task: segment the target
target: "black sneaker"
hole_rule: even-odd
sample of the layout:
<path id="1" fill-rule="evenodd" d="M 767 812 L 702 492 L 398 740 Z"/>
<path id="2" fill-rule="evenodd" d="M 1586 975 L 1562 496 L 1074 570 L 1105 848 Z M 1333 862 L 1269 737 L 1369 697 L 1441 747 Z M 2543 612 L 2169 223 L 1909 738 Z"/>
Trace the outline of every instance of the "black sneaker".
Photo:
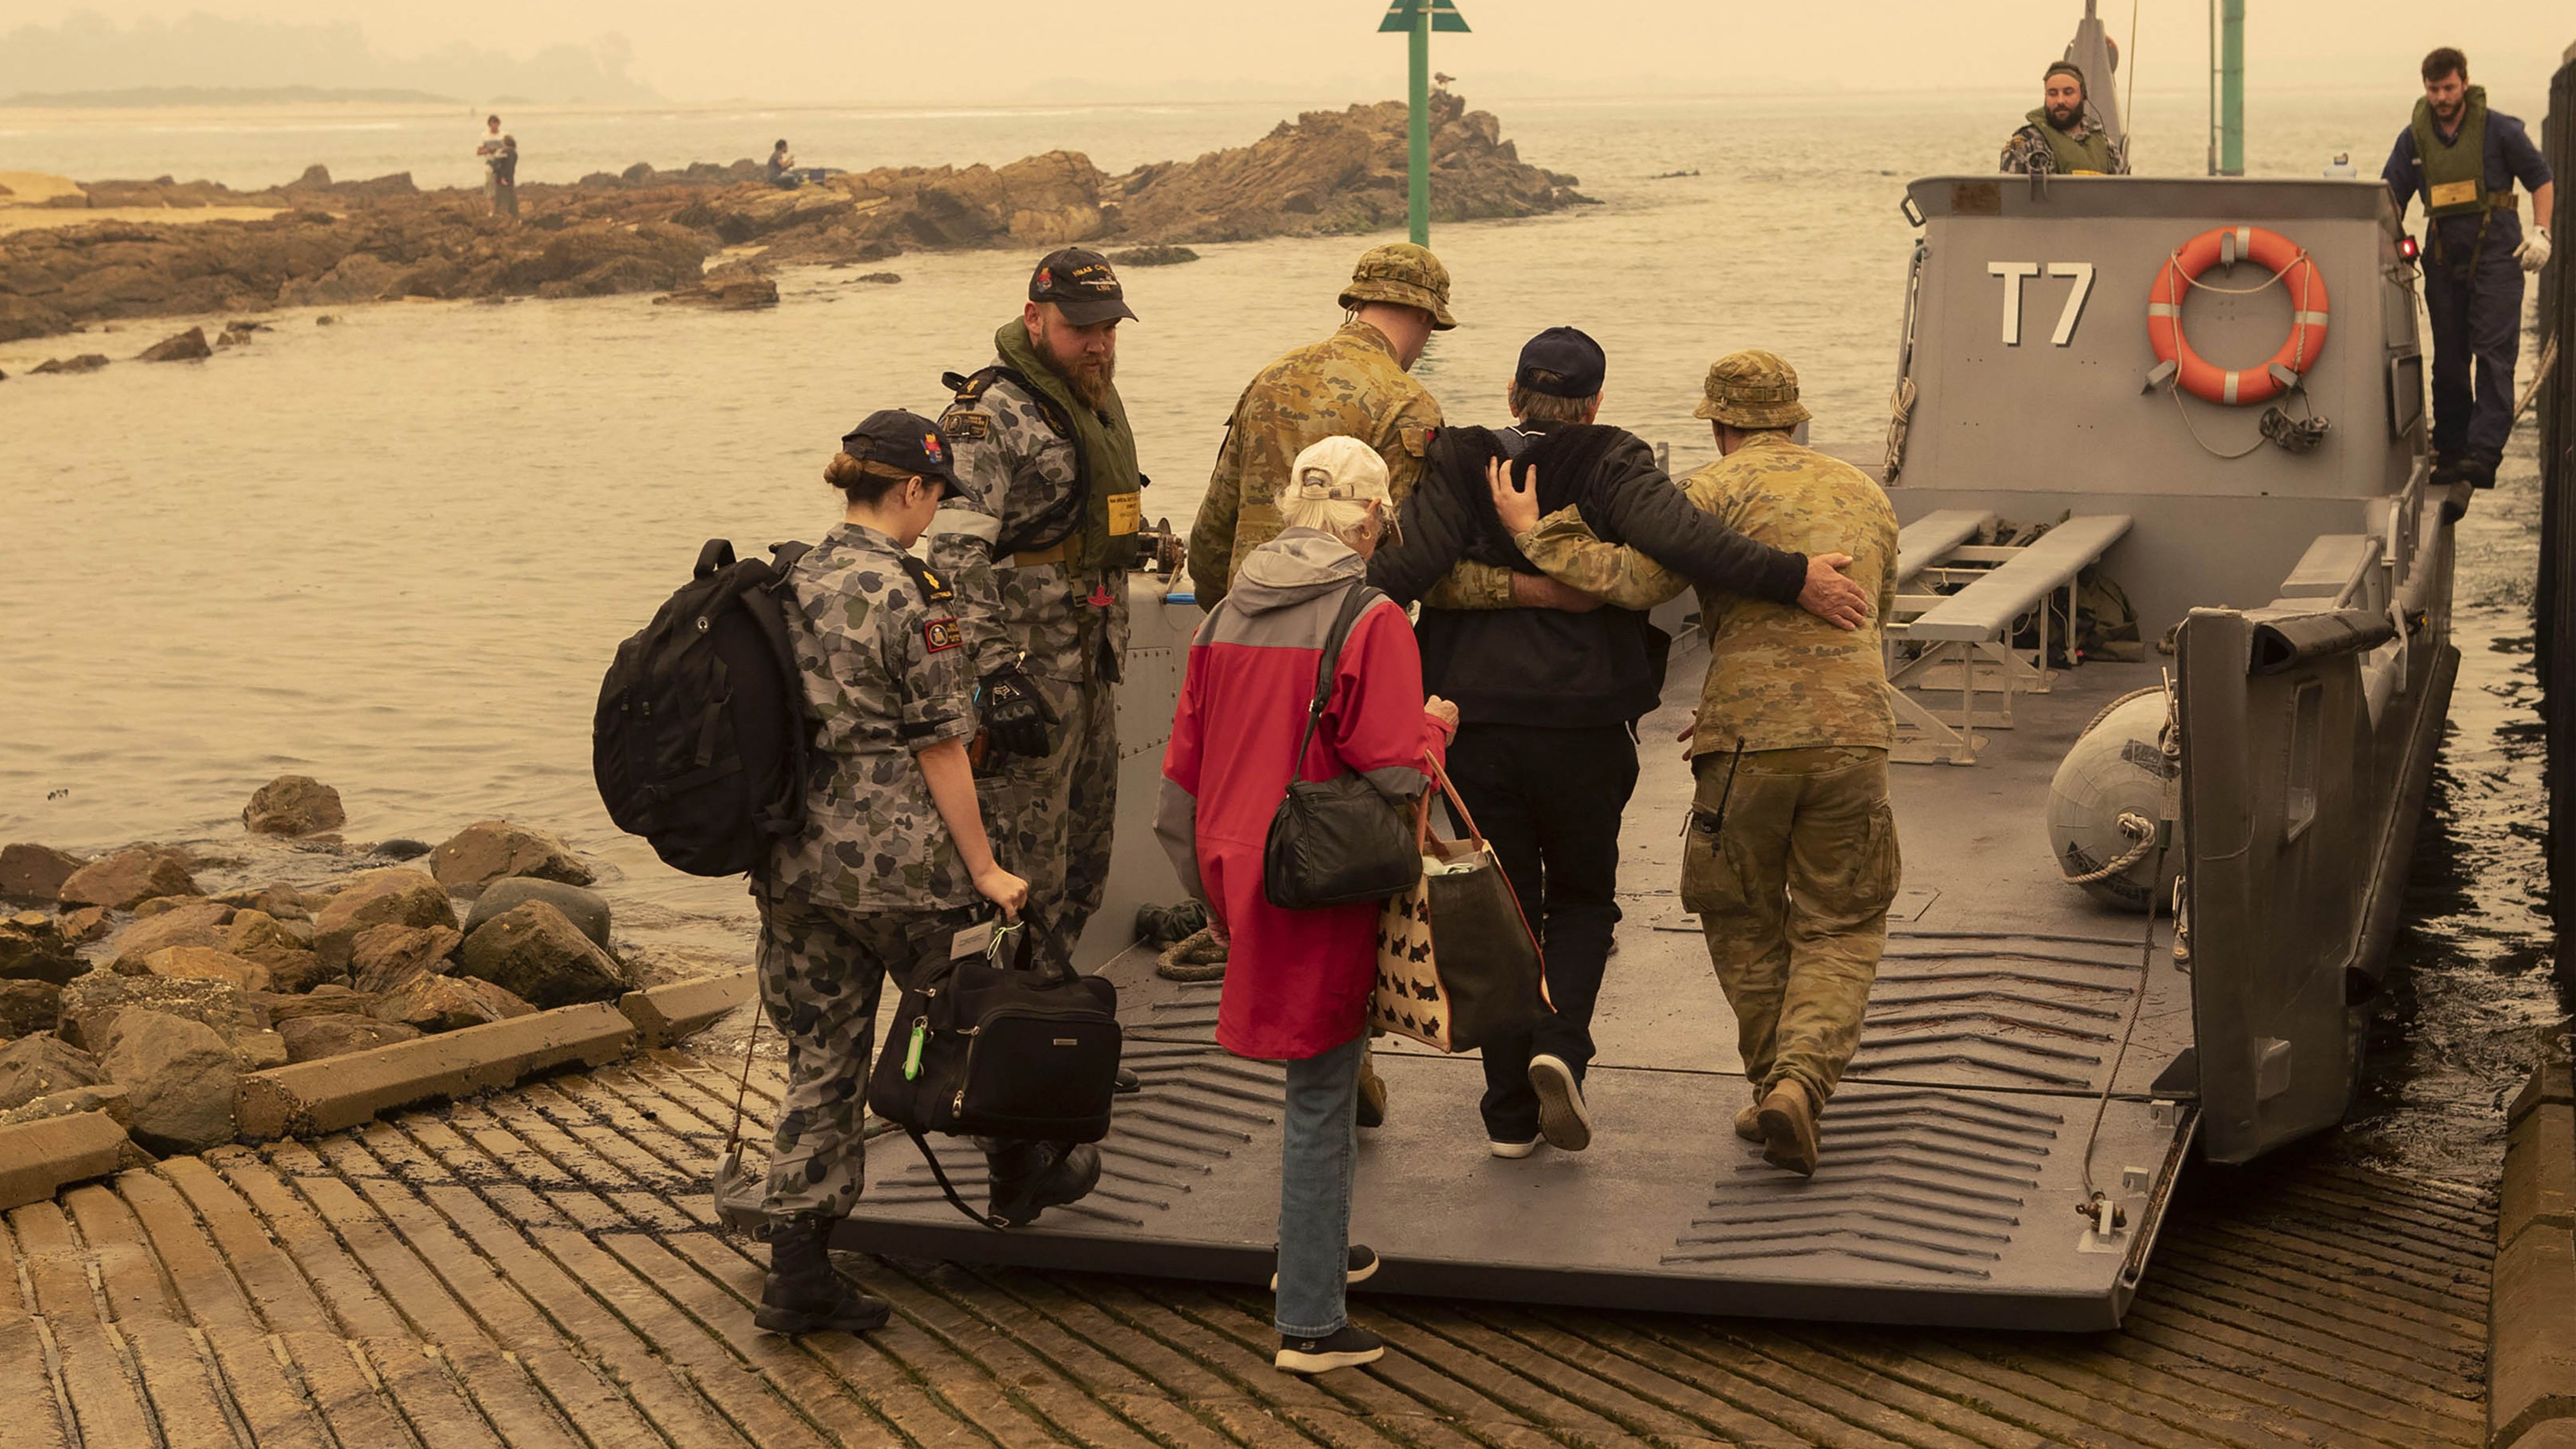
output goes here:
<path id="1" fill-rule="evenodd" d="M 1278 1369 L 1303 1374 L 1317 1374 L 1340 1368 L 1367 1364 L 1382 1358 L 1385 1351 L 1383 1341 L 1373 1334 L 1347 1323 L 1333 1334 L 1320 1338 L 1300 1338 L 1283 1335 L 1273 1362 Z"/>
<path id="2" fill-rule="evenodd" d="M 1373 1276 L 1380 1266 L 1380 1260 L 1373 1250 L 1365 1245 L 1352 1244 L 1348 1246 L 1346 1280 L 1346 1285 L 1360 1283 Z M 1269 1289 L 1276 1294 L 1279 1287 L 1279 1276 L 1275 1271 L 1270 1280 Z"/>
<path id="3" fill-rule="evenodd" d="M 1577 1152 L 1587 1149 L 1593 1134 L 1580 1083 L 1570 1065 L 1559 1056 L 1542 1053 L 1531 1058 L 1527 1077 L 1539 1101 L 1539 1134 L 1552 1146 L 1562 1151 Z"/>

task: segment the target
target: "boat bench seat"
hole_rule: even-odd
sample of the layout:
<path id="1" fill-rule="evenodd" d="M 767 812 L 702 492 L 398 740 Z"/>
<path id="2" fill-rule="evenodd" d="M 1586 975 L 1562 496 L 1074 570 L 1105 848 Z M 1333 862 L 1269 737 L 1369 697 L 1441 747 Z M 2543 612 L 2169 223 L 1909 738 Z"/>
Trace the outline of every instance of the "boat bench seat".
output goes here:
<path id="1" fill-rule="evenodd" d="M 2083 515 L 2067 518 L 2025 546 L 1967 547 L 1963 545 L 1991 516 L 1954 509 L 1926 516 L 1900 534 L 1900 579 L 1937 567 L 1947 579 L 1984 564 L 1956 593 L 1909 596 L 1899 604 L 1921 610 L 1909 620 L 1890 620 L 1886 632 L 1890 645 L 1915 651 L 1902 665 L 1891 662 L 1888 687 L 1899 731 L 1892 757 L 1900 761 L 1973 765 L 1985 740 L 1978 728 L 2012 728 L 2014 694 L 2048 692 L 2053 674 L 2049 664 L 2052 616 L 2074 628 L 2074 580 L 2127 532 L 2133 520 L 2127 515 Z M 2039 617 L 2037 646 L 2026 650 L 2013 647 L 2015 626 L 2036 610 Z M 1958 702 L 1937 713 L 1908 690 L 1957 690 Z M 2000 707 L 1980 709 L 1981 694 Z M 2063 609 L 2050 601 L 2063 591 Z M 1912 549 L 1918 528 L 1922 552 Z"/>
<path id="2" fill-rule="evenodd" d="M 1972 642 L 2001 638 L 2014 622 L 2052 592 L 2067 586 L 2078 572 L 2098 559 L 2132 524 L 2129 515 L 2093 515 L 2068 518 L 1957 593 L 1944 598 L 1907 625 L 1912 640 Z"/>
<path id="3" fill-rule="evenodd" d="M 1993 513 L 1966 509 L 1950 509 L 1927 514 L 1900 529 L 1894 586 L 1901 590 L 1930 565 L 1996 522 Z"/>

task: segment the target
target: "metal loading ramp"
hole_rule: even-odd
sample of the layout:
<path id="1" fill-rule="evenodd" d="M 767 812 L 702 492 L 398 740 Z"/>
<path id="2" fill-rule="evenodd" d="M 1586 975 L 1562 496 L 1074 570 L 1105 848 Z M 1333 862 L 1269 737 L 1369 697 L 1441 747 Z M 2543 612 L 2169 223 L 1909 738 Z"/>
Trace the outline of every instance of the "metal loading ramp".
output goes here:
<path id="1" fill-rule="evenodd" d="M 2155 676 L 2150 668 L 2092 665 L 2022 703 L 2022 716 L 1973 769 L 1898 766 L 1894 788 L 1907 881 L 1856 1059 L 1823 1120 L 1824 1162 L 1812 1180 L 1777 1171 L 1731 1132 L 1730 1116 L 1747 1100 L 1732 1016 L 1674 889 L 1691 776 L 1670 742 L 1680 713 L 1653 715 L 1641 729 L 1643 768 L 1624 831 L 1625 914 L 1595 1020 L 1599 1053 L 1586 1082 L 1596 1135 L 1588 1152 L 1492 1159 L 1477 1114 L 1480 1064 L 1381 1039 L 1378 1060 L 1392 1099 L 1387 1126 L 1362 1133 L 1352 1232 L 1385 1260 L 1363 1293 L 1392 1293 L 1716 1314 L 2077 1331 L 2116 1327 L 2137 1288 L 2196 1121 L 2187 1094 L 2157 1082 L 2191 1041 L 2188 986 L 2164 944 L 2143 952 L 2145 919 L 2100 908 L 2055 878 L 2040 808 L 2055 761 L 2100 705 Z M 1008 1234 L 972 1225 L 947 1204 L 908 1143 L 879 1139 L 867 1192 L 835 1246 L 890 1255 L 1266 1285 L 1275 1266 L 1281 1068 L 1230 1057 L 1212 1042 L 1219 986 L 1161 981 L 1139 950 L 1109 962 L 1144 1092 L 1119 1103 L 1095 1195 Z M 1122 875 L 1150 828 L 1129 823 L 1152 778 L 1134 767 L 1122 782 Z M 984 1164 L 968 1142 L 932 1139 L 960 1190 L 980 1199 Z M 2078 1216 L 2089 1178 L 2126 1216 L 2107 1239 Z M 1676 676 L 1697 680 L 1696 649 L 1677 649 Z"/>

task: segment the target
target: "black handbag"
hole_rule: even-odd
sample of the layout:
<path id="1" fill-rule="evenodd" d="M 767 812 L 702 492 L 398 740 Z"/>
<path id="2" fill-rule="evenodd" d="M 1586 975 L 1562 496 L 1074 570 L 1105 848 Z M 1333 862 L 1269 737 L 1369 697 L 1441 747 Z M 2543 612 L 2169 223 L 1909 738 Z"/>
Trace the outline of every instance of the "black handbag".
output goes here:
<path id="1" fill-rule="evenodd" d="M 866 1105 L 911 1136 L 952 1205 L 988 1227 L 1001 1225 L 959 1198 L 925 1139 L 926 1132 L 1066 1143 L 1097 1142 L 1107 1135 L 1122 1045 L 1114 983 L 1058 964 L 1045 971 L 1026 969 L 1027 940 L 1015 927 L 998 928 L 985 960 L 953 961 L 918 974 L 903 990 L 893 1031 L 871 1072 Z M 1020 969 L 1005 967 L 997 958 L 1013 937 L 1019 937 Z"/>
<path id="2" fill-rule="evenodd" d="M 1414 884 L 1421 876 L 1421 860 L 1410 825 L 1392 802 L 1361 776 L 1347 769 L 1327 781 L 1303 781 L 1296 776 L 1330 699 L 1339 655 L 1352 625 L 1373 600 L 1386 596 L 1356 581 L 1346 593 L 1321 653 L 1316 688 L 1303 736 L 1292 762 L 1289 784 L 1267 832 L 1263 860 L 1263 893 L 1279 909 L 1306 910 L 1381 900 Z"/>

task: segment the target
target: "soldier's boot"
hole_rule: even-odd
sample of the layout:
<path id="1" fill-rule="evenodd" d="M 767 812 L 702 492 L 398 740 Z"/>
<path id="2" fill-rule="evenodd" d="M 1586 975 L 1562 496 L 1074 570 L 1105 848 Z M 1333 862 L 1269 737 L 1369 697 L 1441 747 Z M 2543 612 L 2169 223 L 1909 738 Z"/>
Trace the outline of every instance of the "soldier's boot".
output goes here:
<path id="1" fill-rule="evenodd" d="M 2467 454 L 2459 466 L 2460 476 L 2474 488 L 2482 490 L 2494 488 L 2501 461 L 2500 450 L 2476 449 Z"/>
<path id="2" fill-rule="evenodd" d="M 2429 458 L 2429 484 L 2432 489 L 2446 488 L 2459 479 L 2464 465 L 2461 459 L 2436 451 Z"/>
<path id="3" fill-rule="evenodd" d="M 763 1330 L 792 1336 L 827 1331 L 861 1333 L 884 1326 L 889 1321 L 890 1306 L 847 1281 L 830 1265 L 828 1239 L 837 1220 L 818 1213 L 800 1213 L 773 1229 L 770 1236 L 771 1263 L 754 1321 Z"/>
<path id="4" fill-rule="evenodd" d="M 1733 1132 L 1743 1141 L 1758 1144 L 1764 1142 L 1765 1138 L 1760 1123 L 1760 1102 L 1749 1103 L 1735 1114 L 1733 1120 Z"/>
<path id="5" fill-rule="evenodd" d="M 1014 1141 L 986 1147 L 991 1172 L 987 1210 L 1013 1228 L 1028 1225 L 1047 1208 L 1076 1202 L 1094 1190 L 1102 1173 L 1098 1149 L 1090 1144 Z"/>
<path id="6" fill-rule="evenodd" d="M 1357 1125 L 1363 1128 L 1377 1128 L 1384 1125 L 1388 1101 L 1388 1090 L 1384 1080 L 1375 1069 L 1373 1049 L 1365 1049 L 1359 1071 L 1356 1115 Z"/>
<path id="7" fill-rule="evenodd" d="M 1819 1160 L 1819 1146 L 1815 1119 L 1816 1107 L 1806 1088 L 1797 1079 L 1783 1077 L 1765 1097 L 1758 1108 L 1758 1122 L 1765 1144 L 1765 1161 L 1802 1176 L 1812 1176 Z"/>

